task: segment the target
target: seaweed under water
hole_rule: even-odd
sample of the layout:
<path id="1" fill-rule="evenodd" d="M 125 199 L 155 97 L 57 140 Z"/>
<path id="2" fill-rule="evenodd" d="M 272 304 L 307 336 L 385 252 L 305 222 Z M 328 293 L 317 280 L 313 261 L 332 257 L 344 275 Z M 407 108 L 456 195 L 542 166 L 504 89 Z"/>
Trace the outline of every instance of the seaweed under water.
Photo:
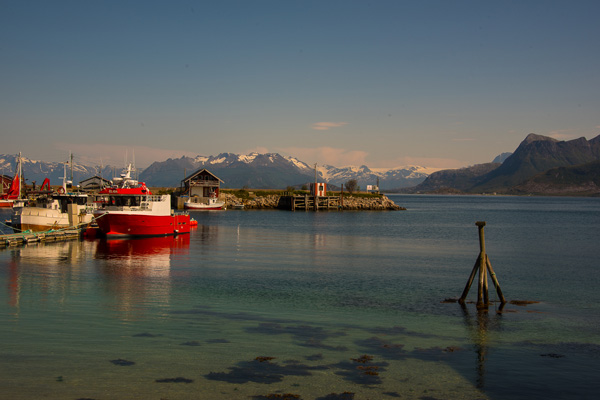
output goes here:
<path id="1" fill-rule="evenodd" d="M 135 362 L 119 358 L 120 359 L 110 360 L 111 364 L 112 363 L 119 366 L 128 366 L 135 365 Z"/>
<path id="2" fill-rule="evenodd" d="M 447 359 L 451 354 L 461 352 L 463 349 L 457 346 L 444 346 L 446 347 L 437 346 L 426 348 L 415 348 L 414 350 L 410 351 L 405 350 L 403 344 L 399 344 L 384 340 L 378 337 L 372 337 L 357 341 L 357 344 L 370 352 L 385 358 L 395 360 L 402 360 L 408 358 L 412 358 L 427 361 L 438 361 Z"/>
<path id="3" fill-rule="evenodd" d="M 262 395 L 258 395 L 250 397 L 254 400 L 301 400 L 301 399 L 300 395 L 296 394 L 288 393 L 281 394 L 277 393 L 270 393 L 272 394 Z"/>
<path id="4" fill-rule="evenodd" d="M 206 343 L 214 344 L 225 343 L 231 343 L 229 340 L 221 338 L 217 338 L 215 339 L 210 339 L 206 340 Z"/>
<path id="5" fill-rule="evenodd" d="M 367 355 L 366 354 L 356 358 L 350 358 L 351 362 L 343 361 L 335 365 L 338 368 L 342 370 L 335 373 L 344 377 L 344 379 L 355 383 L 368 386 L 381 384 L 382 382 L 380 375 L 380 372 L 384 372 L 389 363 L 385 362 L 373 362 L 373 356 Z"/>
<path id="6" fill-rule="evenodd" d="M 353 400 L 355 395 L 355 393 L 346 391 L 344 392 L 339 394 L 335 393 L 331 393 L 323 397 L 320 397 L 315 400 Z"/>
<path id="7" fill-rule="evenodd" d="M 347 334 L 341 331 L 329 331 L 320 327 L 316 327 L 308 325 L 284 325 L 280 323 L 272 322 L 264 322 L 257 325 L 259 326 L 246 328 L 246 332 L 267 335 L 279 335 L 288 334 L 298 341 L 300 346 L 335 351 L 344 351 L 349 350 L 344 346 L 333 346 L 325 344 L 323 341 L 327 339 L 341 337 Z"/>
<path id="8" fill-rule="evenodd" d="M 311 371 L 318 370 L 328 369 L 322 366 L 316 367 L 307 366 L 298 362 L 291 362 L 281 365 L 272 361 L 273 357 L 260 356 L 251 361 L 243 361 L 234 366 L 229 368 L 229 372 L 211 372 L 204 376 L 210 380 L 224 381 L 231 383 L 242 383 L 253 382 L 269 384 L 282 381 L 285 376 L 311 376 Z"/>
<path id="9" fill-rule="evenodd" d="M 305 356 L 305 359 L 309 361 L 319 361 L 323 359 L 323 355 L 320 353 L 316 353 L 318 354 L 308 355 L 310 356 Z"/>
<path id="10" fill-rule="evenodd" d="M 156 379 L 155 382 L 162 383 L 184 383 L 188 384 L 194 382 L 192 379 L 190 379 L 182 377 L 177 377 L 175 378 L 170 378 Z"/>
<path id="11" fill-rule="evenodd" d="M 199 346 L 202 344 L 198 341 L 190 341 L 186 342 L 180 343 L 180 345 L 185 346 Z"/>
<path id="12" fill-rule="evenodd" d="M 151 338 L 164 336 L 161 334 L 154 334 L 146 332 L 142 333 L 132 335 L 132 337 L 146 337 Z"/>

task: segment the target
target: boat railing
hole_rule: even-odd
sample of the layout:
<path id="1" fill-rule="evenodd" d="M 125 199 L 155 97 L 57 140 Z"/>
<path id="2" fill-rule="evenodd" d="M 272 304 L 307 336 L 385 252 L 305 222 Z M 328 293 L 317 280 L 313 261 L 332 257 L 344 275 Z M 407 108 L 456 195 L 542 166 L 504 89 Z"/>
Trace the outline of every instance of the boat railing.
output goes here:
<path id="1" fill-rule="evenodd" d="M 148 195 L 144 198 L 144 202 L 160 202 L 165 200 L 166 195 Z"/>

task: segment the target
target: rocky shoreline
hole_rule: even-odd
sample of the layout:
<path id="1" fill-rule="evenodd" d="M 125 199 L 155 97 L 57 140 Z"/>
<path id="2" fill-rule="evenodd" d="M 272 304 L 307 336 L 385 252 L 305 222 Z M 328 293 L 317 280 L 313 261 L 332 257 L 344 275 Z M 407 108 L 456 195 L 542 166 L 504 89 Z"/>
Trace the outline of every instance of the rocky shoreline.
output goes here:
<path id="1" fill-rule="evenodd" d="M 355 197 L 347 194 L 343 199 L 343 207 L 339 208 L 342 210 L 405 210 L 405 208 L 397 205 L 386 196 L 366 198 L 364 197 Z M 282 196 L 276 195 L 258 196 L 248 199 L 242 199 L 230 193 L 221 193 L 220 197 L 225 200 L 228 208 L 234 208 L 242 205 L 246 209 L 282 209 L 280 200 Z"/>

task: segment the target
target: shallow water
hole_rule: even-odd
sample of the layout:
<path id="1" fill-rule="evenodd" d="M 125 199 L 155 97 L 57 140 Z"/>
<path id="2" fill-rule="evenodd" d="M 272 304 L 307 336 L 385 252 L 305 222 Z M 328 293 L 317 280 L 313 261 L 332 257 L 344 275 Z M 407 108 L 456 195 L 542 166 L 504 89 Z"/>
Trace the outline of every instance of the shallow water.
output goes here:
<path id="1" fill-rule="evenodd" d="M 103 240 L 42 244 L 0 250 L 0 397 L 17 399 L 123 399 L 237 399 L 291 393 L 303 399 L 349 398 L 362 399 L 496 399 L 595 398 L 600 350 L 600 300 L 598 271 L 600 199 L 517 197 L 391 196 L 406 212 L 316 212 L 254 211 L 194 212 L 199 225 L 190 235 L 136 240 Z M 477 312 L 474 304 L 443 303 L 443 299 L 459 297 L 480 251 L 475 221 L 485 220 L 486 249 L 507 299 L 537 301 L 525 306 L 493 304 L 487 313 Z M 477 289 L 475 282 L 467 300 L 475 300 Z"/>

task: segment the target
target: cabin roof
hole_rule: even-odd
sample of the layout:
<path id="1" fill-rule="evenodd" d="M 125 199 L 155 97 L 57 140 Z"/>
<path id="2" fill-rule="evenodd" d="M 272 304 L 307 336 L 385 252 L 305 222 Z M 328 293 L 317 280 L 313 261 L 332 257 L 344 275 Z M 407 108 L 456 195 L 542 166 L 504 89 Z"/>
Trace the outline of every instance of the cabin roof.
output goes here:
<path id="1" fill-rule="evenodd" d="M 222 180 L 212 173 L 205 168 L 201 168 L 187 177 L 182 180 L 183 183 L 187 182 L 191 180 L 197 176 L 205 172 L 217 180 L 222 183 L 225 183 Z"/>
<path id="2" fill-rule="evenodd" d="M 110 180 L 108 180 L 97 175 L 80 181 L 80 185 L 81 184 L 85 182 L 91 181 L 98 180 L 108 183 L 110 183 Z"/>

